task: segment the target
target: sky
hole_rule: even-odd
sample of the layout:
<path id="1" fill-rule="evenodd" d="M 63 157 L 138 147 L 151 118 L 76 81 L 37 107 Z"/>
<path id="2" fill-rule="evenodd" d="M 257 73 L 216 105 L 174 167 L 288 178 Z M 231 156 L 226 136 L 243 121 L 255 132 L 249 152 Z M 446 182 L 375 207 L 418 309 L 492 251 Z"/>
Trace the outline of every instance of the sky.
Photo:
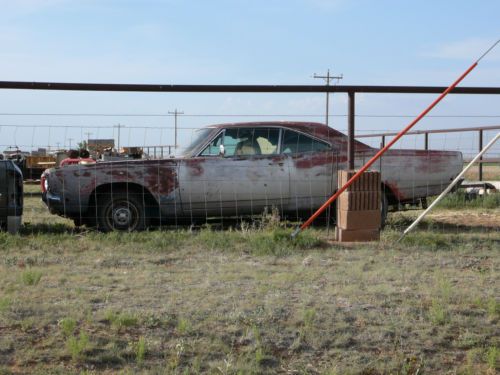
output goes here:
<path id="1" fill-rule="evenodd" d="M 324 74 L 328 70 L 344 77 L 339 83 L 345 85 L 415 85 L 448 86 L 490 46 L 500 38 L 500 2 L 492 0 L 465 1 L 327 0 L 99 0 L 0 0 L 0 80 L 105 83 L 196 84 L 324 84 L 313 73 Z M 325 94 L 241 94 L 64 92 L 17 90 L 0 90 L 0 149 L 16 145 L 24 149 L 43 147 L 68 147 L 85 138 L 117 138 L 120 123 L 121 146 L 173 144 L 174 119 L 168 112 L 177 109 L 185 113 L 178 118 L 180 145 L 188 143 L 195 129 L 212 123 L 263 120 L 295 120 L 324 122 Z M 358 94 L 356 103 L 357 133 L 401 130 L 416 115 L 434 99 L 435 95 Z M 485 96 L 456 95 L 448 97 L 425 119 L 417 125 L 416 130 L 500 124 L 500 97 L 493 95 Z M 497 46 L 463 82 L 463 86 L 500 86 L 500 46 Z M 431 146 L 438 149 L 461 149 L 471 151 L 478 147 L 474 134 L 461 133 L 432 139 Z M 331 96 L 330 125 L 342 131 L 346 129 L 347 98 L 343 93 Z M 420 147 L 422 139 L 408 137 L 399 147 Z"/>

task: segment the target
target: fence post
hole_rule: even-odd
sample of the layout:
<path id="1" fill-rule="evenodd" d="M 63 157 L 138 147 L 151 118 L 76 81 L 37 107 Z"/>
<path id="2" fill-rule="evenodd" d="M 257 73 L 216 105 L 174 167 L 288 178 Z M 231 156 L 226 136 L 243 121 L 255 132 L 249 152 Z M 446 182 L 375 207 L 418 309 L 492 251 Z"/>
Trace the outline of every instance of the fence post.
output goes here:
<path id="1" fill-rule="evenodd" d="M 429 133 L 427 132 L 424 133 L 425 137 L 425 141 L 424 146 L 426 151 L 428 151 L 429 147 Z"/>
<path id="2" fill-rule="evenodd" d="M 483 179 L 483 165 L 482 160 L 483 162 L 483 157 L 481 156 L 479 160 L 478 168 L 479 174 L 479 181 L 482 181 Z M 479 150 L 480 152 L 483 148 L 483 130 L 479 130 Z"/>
<path id="3" fill-rule="evenodd" d="M 355 167 L 354 155 L 355 155 L 354 148 L 355 142 L 354 144 L 355 128 L 355 91 L 349 91 L 348 94 L 348 144 L 347 148 L 348 166 L 348 170 L 353 170 Z"/>
<path id="4" fill-rule="evenodd" d="M 381 147 L 382 149 L 385 145 L 385 135 L 382 135 L 381 140 Z"/>

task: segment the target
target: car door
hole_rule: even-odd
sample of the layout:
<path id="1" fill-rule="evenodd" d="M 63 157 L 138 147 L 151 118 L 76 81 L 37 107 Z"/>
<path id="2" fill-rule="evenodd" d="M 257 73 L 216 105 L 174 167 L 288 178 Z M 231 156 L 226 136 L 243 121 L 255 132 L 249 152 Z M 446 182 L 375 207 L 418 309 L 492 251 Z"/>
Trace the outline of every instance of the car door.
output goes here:
<path id="1" fill-rule="evenodd" d="M 286 162 L 287 156 L 280 153 L 280 144 L 281 130 L 277 127 L 233 127 L 224 129 L 213 138 L 208 145 L 197 157 L 184 160 L 181 165 L 179 173 L 180 177 L 181 197 L 183 211 L 194 218 L 214 216 L 235 216 L 260 214 L 267 207 L 277 206 L 281 211 L 288 206 L 290 190 L 288 166 Z"/>
<path id="2" fill-rule="evenodd" d="M 287 162 L 289 166 L 290 174 L 290 192 L 289 211 L 299 217 L 303 212 L 312 213 L 326 201 L 333 193 L 337 185 L 338 155 L 338 151 L 328 143 L 324 141 L 294 130 L 288 129 L 284 131 L 282 138 L 282 153 L 287 156 Z"/>

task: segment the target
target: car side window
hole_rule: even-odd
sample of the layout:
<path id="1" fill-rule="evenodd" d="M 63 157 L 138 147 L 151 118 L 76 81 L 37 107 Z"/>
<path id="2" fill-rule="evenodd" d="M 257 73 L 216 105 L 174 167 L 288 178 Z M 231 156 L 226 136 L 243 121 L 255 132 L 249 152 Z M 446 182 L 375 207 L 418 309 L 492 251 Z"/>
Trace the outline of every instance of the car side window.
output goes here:
<path id="1" fill-rule="evenodd" d="M 228 128 L 212 141 L 201 154 L 202 156 L 219 155 L 221 143 L 224 147 L 225 157 L 238 156 L 271 155 L 277 154 L 279 145 L 279 134 L 280 130 L 276 128 Z"/>
<path id="2" fill-rule="evenodd" d="M 222 143 L 224 132 L 221 132 L 216 138 L 212 140 L 208 146 L 202 151 L 200 155 L 203 156 L 216 156 L 220 154 L 220 146 Z"/>
<path id="3" fill-rule="evenodd" d="M 317 140 L 303 134 L 290 130 L 285 130 L 284 132 L 282 146 L 282 152 L 286 154 L 302 153 L 307 152 L 311 152 L 326 151 L 331 150 L 331 146 L 328 143 Z"/>

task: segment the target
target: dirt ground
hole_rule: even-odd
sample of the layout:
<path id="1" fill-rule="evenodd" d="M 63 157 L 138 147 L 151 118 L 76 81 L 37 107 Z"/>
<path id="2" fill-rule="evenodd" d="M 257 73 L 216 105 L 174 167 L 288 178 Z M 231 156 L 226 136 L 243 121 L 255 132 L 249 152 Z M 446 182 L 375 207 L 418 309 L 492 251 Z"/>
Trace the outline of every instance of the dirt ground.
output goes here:
<path id="1" fill-rule="evenodd" d="M 500 231 L 500 210 L 494 210 L 487 212 L 479 212 L 447 211 L 440 211 L 429 214 L 428 218 L 444 225 L 454 225 L 462 228 L 465 227 L 476 227 L 499 228 Z"/>

